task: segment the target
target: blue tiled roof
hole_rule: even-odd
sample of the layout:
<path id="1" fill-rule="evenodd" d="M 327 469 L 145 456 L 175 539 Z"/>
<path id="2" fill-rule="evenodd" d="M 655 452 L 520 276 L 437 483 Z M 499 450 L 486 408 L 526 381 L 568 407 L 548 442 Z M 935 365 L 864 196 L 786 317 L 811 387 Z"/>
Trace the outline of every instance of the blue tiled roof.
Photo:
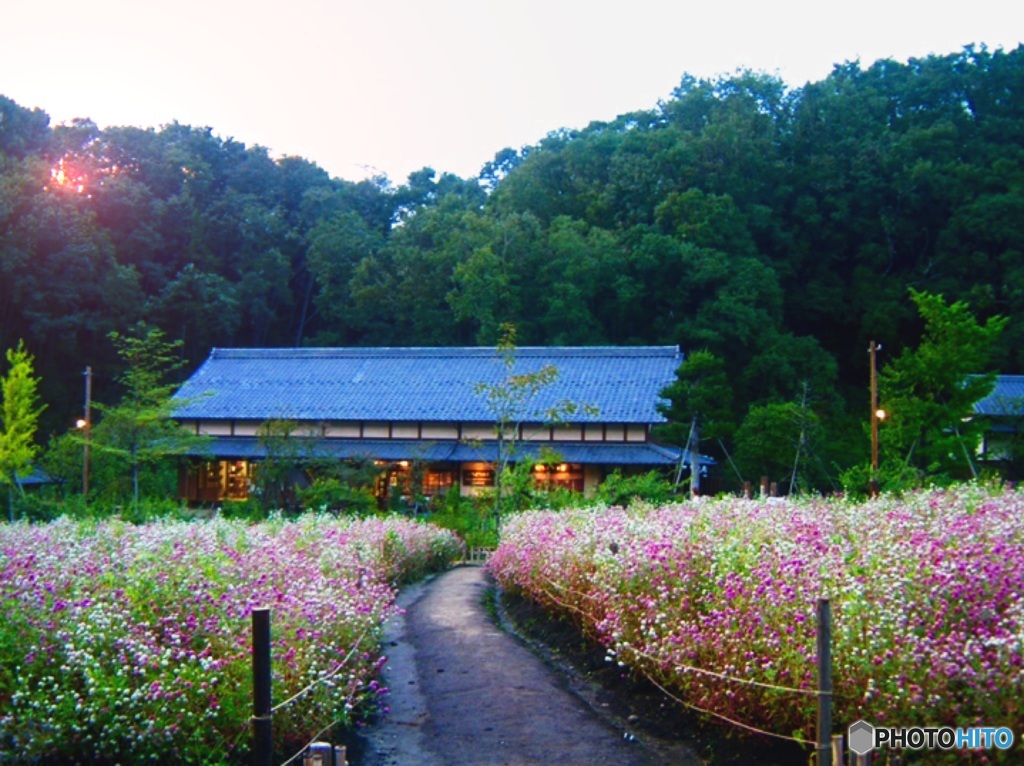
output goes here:
<path id="1" fill-rule="evenodd" d="M 481 384 L 498 385 L 510 374 L 494 348 L 351 348 L 217 349 L 175 395 L 185 404 L 174 414 L 181 419 L 292 420 L 350 420 L 408 422 L 495 422 L 496 416 L 476 387 Z M 683 357 L 676 347 L 528 347 L 516 349 L 514 374 L 530 373 L 552 364 L 559 372 L 556 382 L 543 388 L 527 406 L 524 420 L 544 420 L 543 413 L 563 400 L 596 407 L 597 415 L 581 413 L 566 420 L 612 423 L 655 423 L 663 420 L 656 409 L 660 391 L 672 382 Z"/>
<path id="2" fill-rule="evenodd" d="M 978 414 L 995 417 L 1004 416 L 1017 416 L 1024 415 L 1024 376 L 1018 375 L 1001 375 L 996 377 L 996 382 L 992 392 L 986 397 L 975 403 L 974 410 Z"/>
<path id="3" fill-rule="evenodd" d="M 27 474 L 16 474 L 15 479 L 16 483 L 26 487 L 59 483 L 60 480 L 51 476 L 41 468 L 33 466 L 31 472 Z"/>

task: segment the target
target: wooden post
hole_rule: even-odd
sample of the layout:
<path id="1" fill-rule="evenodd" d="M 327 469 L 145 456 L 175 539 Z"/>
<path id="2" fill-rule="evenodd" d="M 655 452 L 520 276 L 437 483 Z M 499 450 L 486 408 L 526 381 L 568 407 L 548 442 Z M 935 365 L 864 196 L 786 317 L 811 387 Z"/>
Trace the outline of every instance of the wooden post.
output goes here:
<path id="1" fill-rule="evenodd" d="M 832 763 L 836 766 L 841 766 L 843 762 L 844 740 L 843 735 L 839 734 L 832 737 Z"/>
<path id="2" fill-rule="evenodd" d="M 270 610 L 266 608 L 255 608 L 252 613 L 252 637 L 253 697 L 253 766 L 273 766 L 271 670 Z"/>
<path id="3" fill-rule="evenodd" d="M 324 742 L 316 742 L 310 744 L 303 759 L 303 766 L 335 766 L 337 758 L 337 754 L 334 747 L 330 743 Z"/>
<path id="4" fill-rule="evenodd" d="M 744 498 L 748 500 L 752 499 L 752 482 L 748 481 L 743 482 L 743 492 Z"/>
<path id="5" fill-rule="evenodd" d="M 877 497 L 879 493 L 878 474 L 879 453 L 878 436 L 879 419 L 876 354 L 880 346 L 873 340 L 869 342 L 870 378 L 870 400 L 871 412 L 870 416 L 871 434 L 871 474 L 869 482 L 869 497 Z"/>
<path id="6" fill-rule="evenodd" d="M 818 603 L 817 666 L 818 676 L 818 688 L 817 761 L 818 766 L 832 766 L 831 730 L 832 726 L 831 628 L 831 611 L 829 598 L 819 598 Z"/>
<path id="7" fill-rule="evenodd" d="M 762 499 L 768 496 L 769 481 L 767 476 L 762 476 L 760 482 L 760 495 Z"/>

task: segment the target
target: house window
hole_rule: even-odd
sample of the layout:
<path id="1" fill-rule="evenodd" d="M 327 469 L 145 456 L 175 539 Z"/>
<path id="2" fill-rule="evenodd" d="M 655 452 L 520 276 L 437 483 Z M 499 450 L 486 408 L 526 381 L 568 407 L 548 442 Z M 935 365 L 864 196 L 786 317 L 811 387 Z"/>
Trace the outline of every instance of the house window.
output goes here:
<path id="1" fill-rule="evenodd" d="M 223 470 L 224 464 L 220 462 L 208 462 L 199 467 L 197 479 L 197 491 L 195 499 L 206 502 L 215 502 L 221 500 L 223 495 Z"/>
<path id="2" fill-rule="evenodd" d="M 495 471 L 492 466 L 485 464 L 478 464 L 463 469 L 463 485 L 469 487 L 495 487 Z"/>
<path id="3" fill-rule="evenodd" d="M 423 477 L 423 494 L 429 497 L 434 497 L 445 494 L 455 483 L 455 471 L 426 471 Z"/>
<path id="4" fill-rule="evenodd" d="M 562 488 L 581 493 L 584 491 L 584 473 L 582 464 L 574 464 L 562 463 L 553 465 L 537 464 L 533 470 L 534 480 L 538 488 L 549 490 L 557 488 Z"/>
<path id="5" fill-rule="evenodd" d="M 249 488 L 253 475 L 252 464 L 247 461 L 236 460 L 238 461 L 228 461 L 225 466 L 225 477 L 224 498 L 232 500 L 244 500 L 248 498 Z"/>
<path id="6" fill-rule="evenodd" d="M 225 500 L 244 500 L 248 498 L 250 485 L 253 477 L 254 467 L 252 463 L 242 460 L 212 461 L 187 469 L 183 495 L 187 500 L 205 503 L 213 503 Z"/>

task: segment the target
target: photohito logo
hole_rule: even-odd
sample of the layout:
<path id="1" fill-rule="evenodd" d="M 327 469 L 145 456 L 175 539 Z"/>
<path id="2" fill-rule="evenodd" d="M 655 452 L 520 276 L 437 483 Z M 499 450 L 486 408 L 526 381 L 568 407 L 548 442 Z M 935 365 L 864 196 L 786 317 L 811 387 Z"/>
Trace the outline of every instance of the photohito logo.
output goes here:
<path id="1" fill-rule="evenodd" d="M 880 748 L 897 749 L 969 749 L 974 750 L 996 748 L 1006 750 L 1014 744 L 1014 733 L 1007 727 L 972 727 L 968 728 L 934 727 L 887 728 L 874 726 L 862 720 L 858 720 L 848 728 L 848 739 L 850 750 L 857 755 L 863 755 Z"/>

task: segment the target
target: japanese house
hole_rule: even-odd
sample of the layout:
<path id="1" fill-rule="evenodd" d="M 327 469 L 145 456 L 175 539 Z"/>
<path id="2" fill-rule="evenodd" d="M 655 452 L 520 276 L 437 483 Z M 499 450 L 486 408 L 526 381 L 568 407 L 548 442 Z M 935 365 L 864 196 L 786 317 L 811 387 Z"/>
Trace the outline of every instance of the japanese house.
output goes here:
<path id="1" fill-rule="evenodd" d="M 291 437 L 300 440 L 304 454 L 321 459 L 372 460 L 381 468 L 381 493 L 403 491 L 413 465 L 419 465 L 420 492 L 429 497 L 455 490 L 467 495 L 494 484 L 496 465 L 503 459 L 532 462 L 537 481 L 588 493 L 612 470 L 639 471 L 660 467 L 680 471 L 690 461 L 679 447 L 655 443 L 651 428 L 664 420 L 657 410 L 660 392 L 673 381 L 683 358 L 677 347 L 520 347 L 508 358 L 492 348 L 324 348 L 216 349 L 177 393 L 176 419 L 207 440 L 202 461 L 197 454 L 181 478 L 181 496 L 194 503 L 247 498 L 253 476 L 268 453 L 261 429 L 269 422 L 289 423 Z M 522 385 L 544 371 L 556 373 L 532 393 Z M 486 393 L 497 393 L 502 405 Z"/>
<path id="2" fill-rule="evenodd" d="M 998 375 L 991 393 L 974 404 L 974 414 L 985 418 L 988 425 L 978 450 L 980 459 L 991 465 L 1002 465 L 1009 473 L 1009 478 L 1018 479 L 1024 466 L 1024 403 L 1024 375 Z"/>

